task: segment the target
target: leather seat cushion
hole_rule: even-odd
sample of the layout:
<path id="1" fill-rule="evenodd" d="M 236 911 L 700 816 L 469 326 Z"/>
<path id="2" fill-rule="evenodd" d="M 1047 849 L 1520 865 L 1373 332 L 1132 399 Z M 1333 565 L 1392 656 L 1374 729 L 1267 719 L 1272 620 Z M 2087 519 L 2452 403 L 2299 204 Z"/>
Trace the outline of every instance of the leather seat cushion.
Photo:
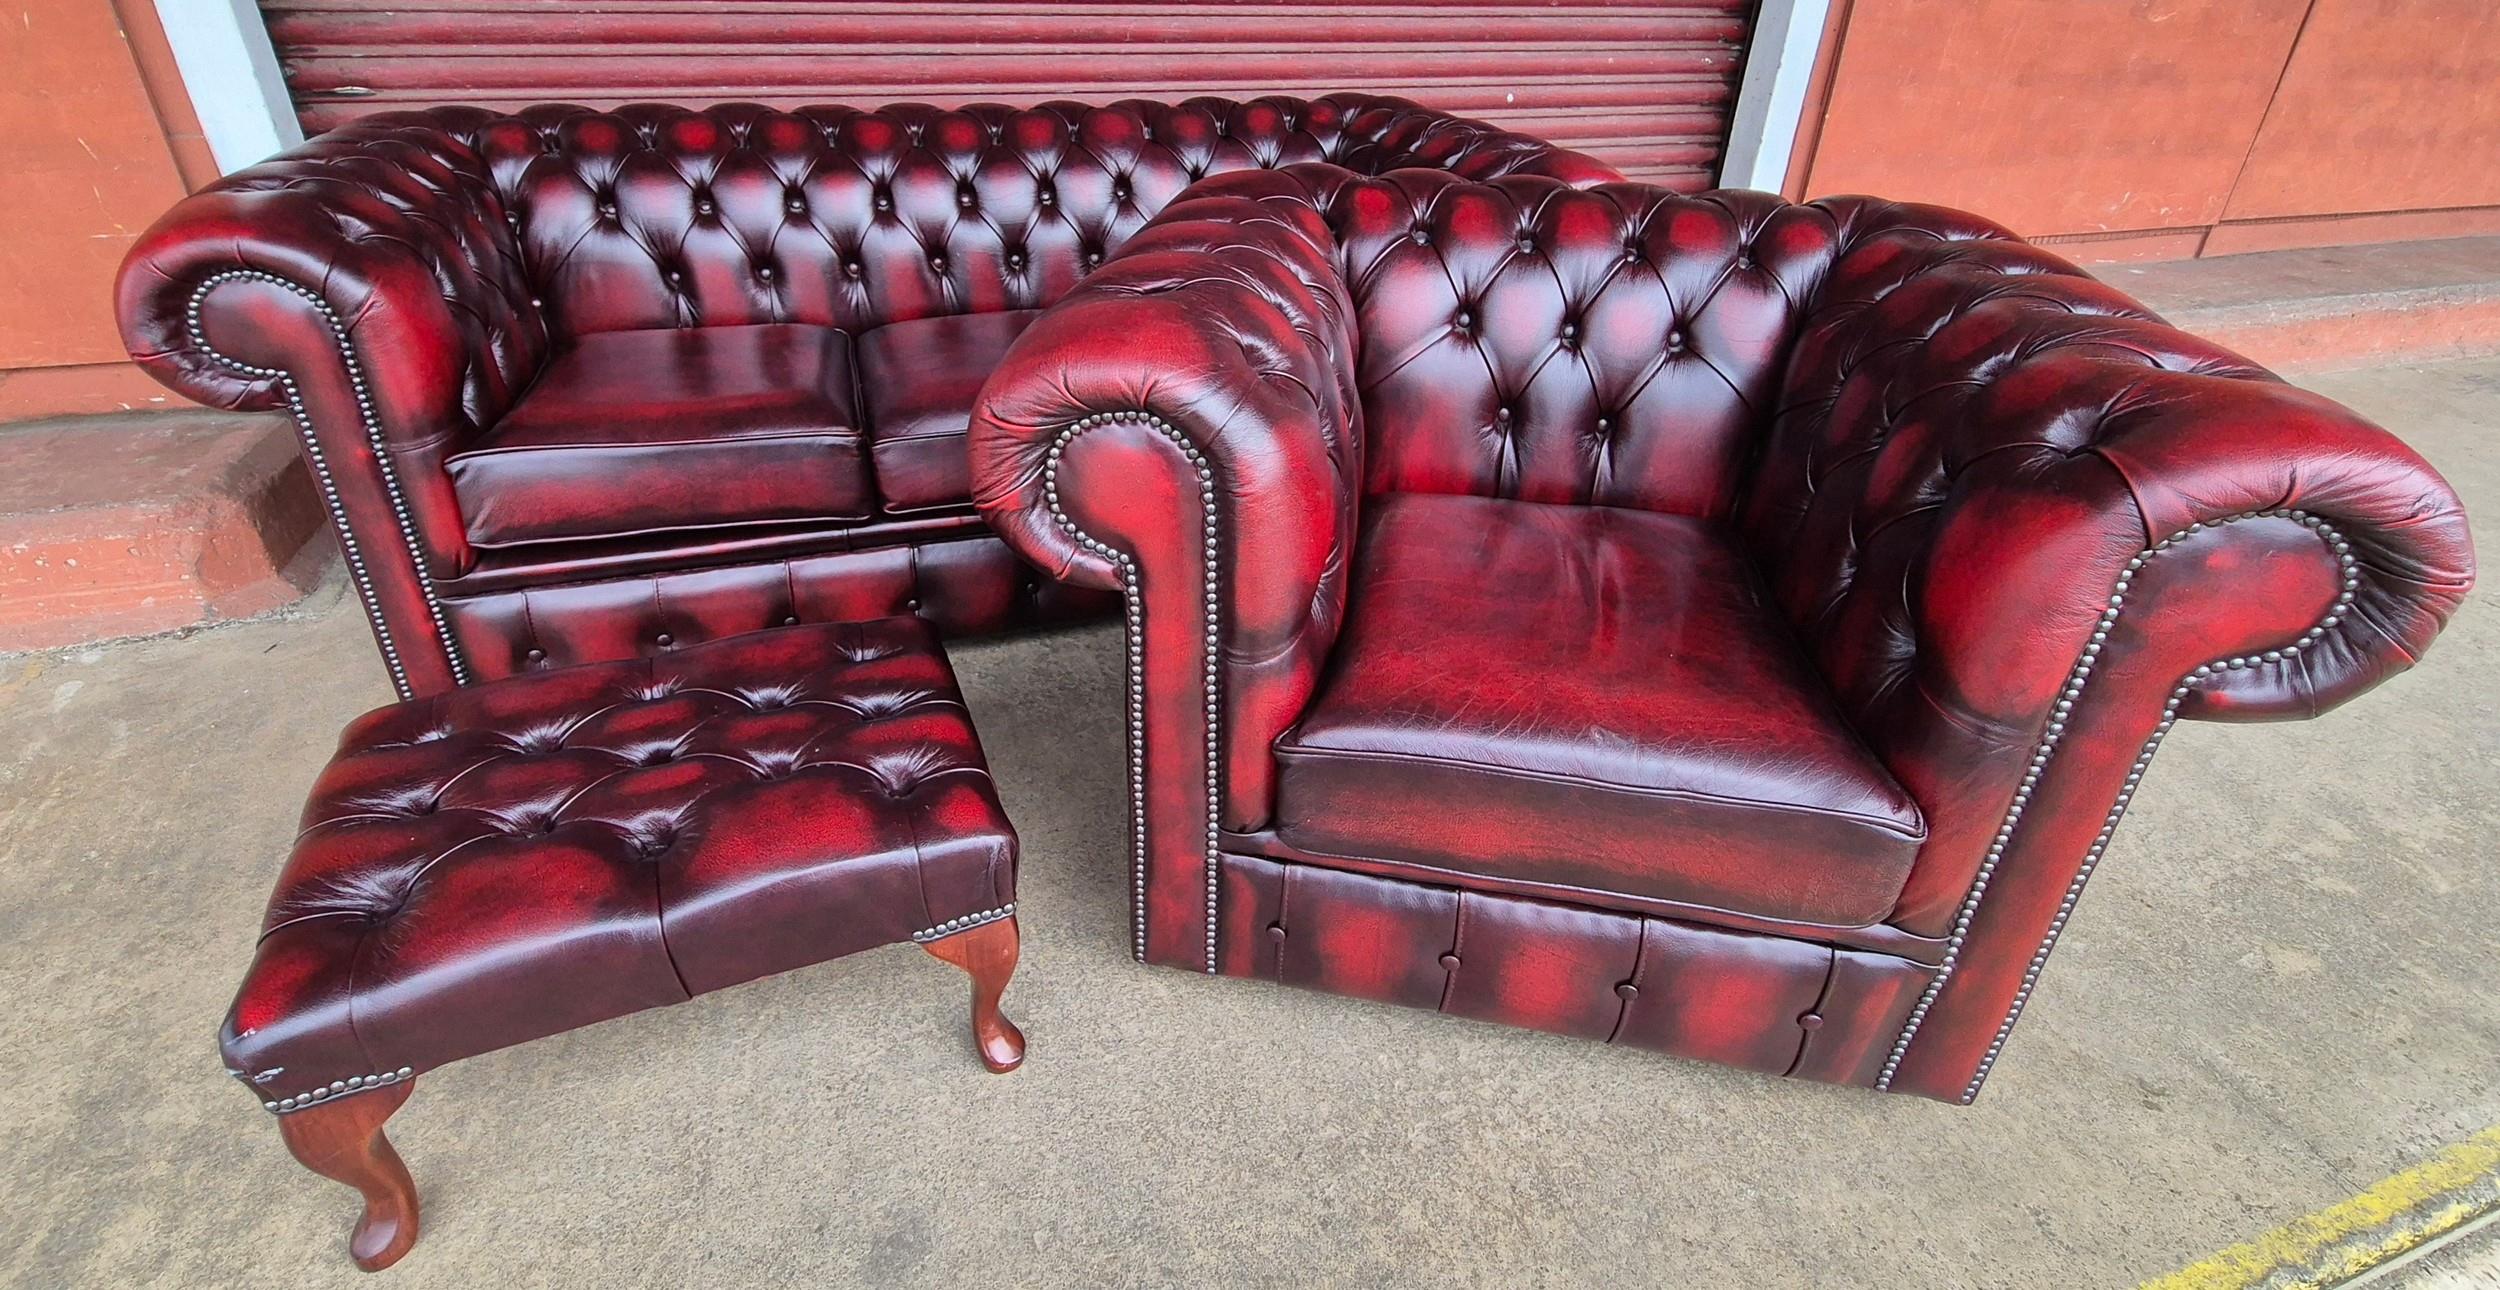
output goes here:
<path id="1" fill-rule="evenodd" d="M 1859 927 L 1885 917 L 1900 892 L 1926 831 L 1918 807 L 1847 727 L 1746 556 L 1710 523 L 1631 509 L 1391 493 L 1371 499 L 1355 562 L 1348 619 L 1320 693 L 1299 724 L 1279 739 L 1278 834 L 1305 851 L 1375 861 L 1412 877 L 1638 911 L 1692 906 L 1792 922 Z"/>
<path id="2" fill-rule="evenodd" d="M 352 722 L 313 791 L 223 1038 L 228 1064 L 267 1101 L 299 1097 L 332 1082 L 434 1065 L 912 936 L 949 920 L 996 911 L 1013 897 L 1015 845 L 950 668 L 927 623 L 896 617 L 753 632 L 640 660 L 550 669 L 382 708 Z"/>
<path id="3" fill-rule="evenodd" d="M 856 354 L 880 496 L 889 514 L 969 507 L 970 479 L 965 443 L 971 409 L 983 384 L 1010 345 L 1040 311 L 1020 310 L 927 318 L 877 327 L 859 337 Z"/>
<path id="4" fill-rule="evenodd" d="M 850 339 L 838 330 L 801 323 L 592 333 L 552 358 L 535 383 L 498 425 L 446 460 L 469 539 L 480 547 L 601 539 L 746 525 L 868 519 L 875 511 L 853 395 Z"/>

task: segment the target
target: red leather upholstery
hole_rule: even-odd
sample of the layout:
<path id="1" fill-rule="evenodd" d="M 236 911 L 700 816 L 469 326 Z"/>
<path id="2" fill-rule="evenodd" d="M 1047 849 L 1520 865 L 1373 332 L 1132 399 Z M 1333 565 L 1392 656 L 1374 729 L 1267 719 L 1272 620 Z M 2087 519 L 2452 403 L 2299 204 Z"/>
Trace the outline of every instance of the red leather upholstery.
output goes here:
<path id="1" fill-rule="evenodd" d="M 1833 246 L 1833 229 L 1812 212 L 1755 192 L 1725 192 L 1694 200 L 1647 188 L 1564 194 L 1531 182 L 1476 185 L 1420 172 L 1346 190 L 1326 208 L 1362 319 L 1355 371 L 1366 415 L 1369 491 L 1459 492 L 1558 503 L 1595 503 L 1710 517 L 1726 512 L 1768 417 L 1801 308 Z"/>
<path id="2" fill-rule="evenodd" d="M 969 447 L 979 511 L 1016 549 L 1060 579 L 1105 590 L 1123 586 L 1109 549 L 1136 555 L 1161 573 L 1144 591 L 1158 620 L 1199 617 L 1203 523 L 1178 443 L 1203 457 L 1217 485 L 1206 498 L 1223 544 L 1262 555 L 1227 568 L 1215 627 L 1227 718 L 1220 733 L 1222 823 L 1247 830 L 1267 822 L 1275 775 L 1270 746 L 1308 704 L 1342 619 L 1363 474 L 1353 303 L 1312 188 L 1340 181 L 1336 168 L 1300 168 L 1203 183 L 1077 292 L 1031 325 L 981 394 Z M 1195 641 L 1148 640 L 1156 677 L 1197 666 Z M 1110 481 L 1167 476 L 1180 488 L 1149 503 Z M 1173 738 L 1187 740 L 1196 699 L 1176 692 Z M 1177 807 L 1182 816 L 1161 823 L 1184 838 L 1204 831 L 1195 807 Z M 1116 419 L 1077 436 L 1070 428 L 1100 415 Z M 1053 509 L 1050 484 L 1055 460 L 1063 510 Z"/>
<path id="3" fill-rule="evenodd" d="M 1330 871 L 1349 945 L 1296 979 L 1362 994 L 1414 972 L 1406 1002 L 1430 992 L 1424 932 L 1384 940 L 1375 924 L 1445 888 L 1566 895 L 1575 917 L 1538 916 L 1506 956 L 1593 955 L 1600 907 L 1647 912 L 1669 890 L 1678 919 L 1895 958 L 1887 978 L 1928 965 L 1914 1003 L 1823 1014 L 1851 1052 L 1878 1058 L 1799 1072 L 1964 1102 L 1975 1096 L 2162 733 L 2179 717 L 2280 718 L 2321 712 L 2412 664 L 2472 586 L 2473 554 L 2453 491 L 2405 445 L 2349 413 L 2158 322 L 2130 300 L 1975 216 L 1851 197 L 1794 206 L 1764 196 L 1510 178 L 1479 185 L 1409 170 L 1375 178 L 1316 164 L 1201 183 L 1024 333 L 985 388 L 971 430 L 976 501 L 1025 556 L 1086 586 L 1131 589 L 1140 957 L 1209 971 L 1260 972 L 1227 875 L 1266 864 Z M 1857 838 L 1797 839 L 1738 809 L 1642 840 L 1578 785 L 1525 803 L 1473 771 L 1494 764 L 1629 778 L 1681 746 L 1691 779 L 1832 800 L 1897 786 L 1926 832 L 1905 872 Z M 1483 513 L 1592 506 L 1580 562 L 1644 568 L 1642 579 L 1585 579 L 1560 558 L 1542 578 L 1494 546 L 1534 527 L 1506 517 L 1393 543 L 1419 493 L 1492 498 Z M 1676 659 L 1594 697 L 1617 632 L 1671 634 L 1700 619 L 1754 659 Z M 1677 983 L 1769 1028 L 1791 1000 L 1748 985 L 1732 951 Z M 1746 719 L 1782 696 L 1830 738 L 1813 757 L 1767 761 Z M 1383 772 L 1307 742 L 1463 750 L 1469 774 Z M 1701 524 L 1724 536 L 1709 565 L 1719 601 L 1675 588 Z M 1708 664 L 1764 678 L 1716 697 L 1676 684 Z M 1828 774 L 1846 746 L 1867 773 Z"/>
<path id="4" fill-rule="evenodd" d="M 1474 177 L 1533 173 L 1586 184 L 1618 177 L 1596 160 L 1393 98 L 1344 96 L 1151 103 L 798 108 L 546 105 L 507 115 L 466 108 L 368 116 L 210 186 L 179 205 L 135 244 L 119 280 L 118 307 L 132 356 L 176 390 L 217 407 L 285 408 L 296 417 L 393 679 L 404 694 L 430 693 L 486 675 L 471 658 L 508 652 L 511 642 L 470 636 L 455 587 L 514 545 L 597 543 L 610 576 L 650 576 L 702 545 L 726 550 L 759 518 L 811 526 L 814 555 L 917 542 L 920 529 L 883 520 L 939 515 L 957 499 L 940 435 L 898 435 L 883 508 L 850 475 L 751 483 L 688 511 L 638 488 L 576 489 L 562 479 L 608 475 L 616 452 L 594 461 L 532 454 L 522 492 L 544 485 L 564 495 L 521 501 L 496 481 L 456 487 L 448 462 L 486 446 L 519 403 L 536 423 L 618 434 L 608 411 L 570 404 L 610 333 L 801 324 L 860 338 L 892 323 L 1034 310 L 1058 299 L 1193 180 L 1216 173 L 1327 159 L 1365 170 L 1427 165 Z M 681 372 L 643 395 L 605 391 L 648 427 L 676 397 L 735 385 Z M 570 597 L 633 615 L 590 636 L 649 642 L 659 629 L 624 596 Z M 960 370 L 895 402 L 949 398 L 979 375 Z M 896 354 L 884 367 L 931 373 L 936 357 Z M 619 548 L 625 532 L 653 534 L 640 561 Z M 693 437 L 750 446 L 737 423 Z M 474 523 L 468 508 L 491 492 L 493 514 Z M 501 564 L 558 569 L 561 554 Z M 967 332 L 964 362 L 988 351 Z"/>
<path id="5" fill-rule="evenodd" d="M 831 328 L 796 324 L 601 333 L 584 337 L 557 355 L 506 418 L 446 461 L 472 546 L 497 547 L 541 542 L 638 537 L 655 533 L 782 522 L 829 523 L 867 519 L 873 506 L 853 390 L 850 338 Z"/>
<path id="6" fill-rule="evenodd" d="M 1874 1080 L 1887 1054 L 1881 1042 L 1910 1010 L 1935 970 L 1899 958 L 1794 939 L 1354 874 L 1319 866 L 1228 854 L 1222 861 L 1221 972 L 1709 1060 L 1771 1073 L 1862 1085 Z"/>
<path id="7" fill-rule="evenodd" d="M 305 809 L 302 835 L 275 888 L 261 941 L 221 1037 L 228 1066 L 276 1111 L 326 1096 L 334 1081 L 399 1080 L 449 1061 L 886 943 L 962 918 L 996 912 L 1013 901 L 1016 848 L 947 663 L 927 625 L 909 617 L 751 634 L 664 658 L 567 669 L 378 709 L 350 726 Z"/>
<path id="8" fill-rule="evenodd" d="M 1876 923 L 1892 909 L 1925 834 L 1919 810 L 1847 726 L 1743 555 L 1703 522 L 1641 511 L 1422 494 L 1377 497 L 1359 545 L 1347 622 L 1325 685 L 1295 727 L 1278 740 L 1277 833 L 1300 850 L 1392 862 L 1418 880 L 1479 887 L 1489 878 L 1535 894 L 1639 913 L 1669 903 L 1842 928 Z"/>
<path id="9" fill-rule="evenodd" d="M 1036 310 L 945 316 L 891 324 L 865 332 L 856 345 L 863 393 L 874 434 L 872 449 L 881 501 L 889 514 L 950 510 L 959 512 L 971 503 L 965 440 L 971 409 L 982 384 L 1012 342 L 1036 316 Z"/>
<path id="10" fill-rule="evenodd" d="M 827 551 L 811 535 L 801 534 L 797 553 L 781 549 L 770 536 L 737 543 L 703 543 L 665 562 L 690 565 L 630 576 L 601 577 L 608 565 L 595 547 L 554 568 L 482 569 L 461 582 L 446 606 L 453 629 L 475 645 L 466 660 L 479 680 L 574 664 L 664 654 L 747 632 L 800 624 L 839 623 L 889 615 L 914 614 L 945 633 L 970 634 L 1014 625 L 1099 619 L 1115 605 L 1105 593 L 1056 584 L 981 530 L 976 517 L 954 516 L 875 530 L 880 538 L 907 537 L 909 542 Z M 569 581 L 544 581 L 568 568 L 576 571 Z M 639 549 L 628 556 L 638 564 L 653 557 Z"/>

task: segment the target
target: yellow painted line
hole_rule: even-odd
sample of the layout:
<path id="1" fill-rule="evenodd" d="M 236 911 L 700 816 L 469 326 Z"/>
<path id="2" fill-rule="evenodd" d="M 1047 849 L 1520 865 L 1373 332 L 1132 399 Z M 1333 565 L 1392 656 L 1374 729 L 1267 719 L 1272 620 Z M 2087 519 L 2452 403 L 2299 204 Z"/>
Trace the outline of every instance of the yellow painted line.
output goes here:
<path id="1" fill-rule="evenodd" d="M 2144 1283 L 2145 1290 L 2312 1290 L 2336 1286 L 2438 1238 L 2500 1205 L 2500 1125 L 2494 1125 L 2341 1203 L 2292 1221 L 2246 1243 L 2230 1247 L 2169 1275 Z"/>

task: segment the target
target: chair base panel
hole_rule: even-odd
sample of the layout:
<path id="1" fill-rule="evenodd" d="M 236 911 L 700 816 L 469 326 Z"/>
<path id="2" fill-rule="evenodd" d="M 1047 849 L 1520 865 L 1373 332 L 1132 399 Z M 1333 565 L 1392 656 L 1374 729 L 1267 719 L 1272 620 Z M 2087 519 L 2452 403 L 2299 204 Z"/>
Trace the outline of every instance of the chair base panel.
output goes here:
<path id="1" fill-rule="evenodd" d="M 1224 851 L 1285 864 L 1302 865 L 1369 875 L 1428 886 L 1447 886 L 1566 905 L 1604 908 L 1613 912 L 1793 940 L 1811 941 L 1931 965 L 1940 962 L 1947 947 L 1946 938 L 1921 936 L 1884 922 L 1855 927 L 1793 922 L 1704 906 L 1626 896 L 1612 897 L 1613 903 L 1601 906 L 1573 888 L 1428 867 L 1405 862 L 1343 855 L 1294 846 L 1269 829 L 1249 832 L 1227 832 L 1221 837 Z"/>
<path id="2" fill-rule="evenodd" d="M 1887 954 L 1805 940 L 1502 895 L 1437 887 L 1338 869 L 1228 853 L 1220 857 L 1218 972 L 1577 1036 L 1787 1076 L 1872 1088 L 1891 1043 L 1936 968 Z"/>

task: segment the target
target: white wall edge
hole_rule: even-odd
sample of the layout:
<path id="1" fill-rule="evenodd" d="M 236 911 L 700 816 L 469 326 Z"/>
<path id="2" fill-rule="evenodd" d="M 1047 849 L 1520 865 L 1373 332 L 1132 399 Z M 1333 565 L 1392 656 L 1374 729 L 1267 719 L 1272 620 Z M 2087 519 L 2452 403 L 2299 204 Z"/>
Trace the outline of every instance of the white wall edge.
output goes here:
<path id="1" fill-rule="evenodd" d="M 229 174 L 303 141 L 304 135 L 293 108 L 275 50 L 254 0 L 153 0 L 205 138 L 221 170 Z"/>
<path id="2" fill-rule="evenodd" d="M 1762 0 L 1750 43 L 1719 178 L 1719 185 L 1778 192 L 1783 188 L 1796 143 L 1807 90 L 1820 51 L 1831 0 Z"/>

